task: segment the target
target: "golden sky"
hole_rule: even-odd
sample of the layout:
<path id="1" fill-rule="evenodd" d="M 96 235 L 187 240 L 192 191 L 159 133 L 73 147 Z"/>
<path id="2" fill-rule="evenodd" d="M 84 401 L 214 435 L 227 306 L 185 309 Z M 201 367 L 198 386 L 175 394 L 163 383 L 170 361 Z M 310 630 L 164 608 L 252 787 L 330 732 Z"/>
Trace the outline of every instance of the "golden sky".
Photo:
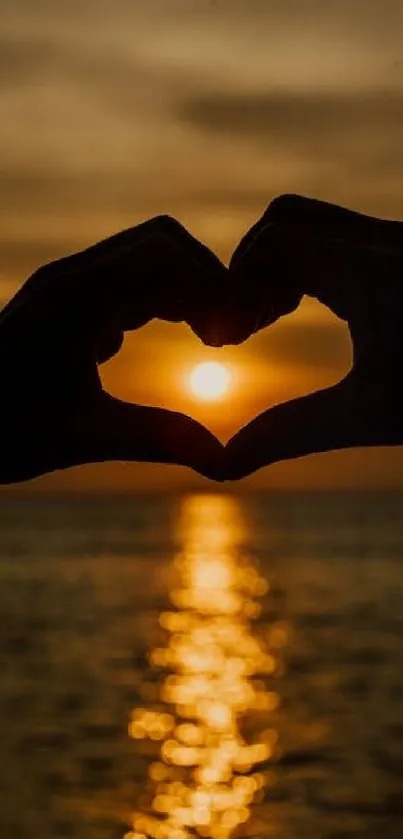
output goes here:
<path id="1" fill-rule="evenodd" d="M 276 194 L 292 191 L 334 201 L 376 215 L 403 219 L 403 62 L 401 58 L 403 3 L 397 0 L 131 0 L 0 0 L 0 303 L 4 303 L 39 264 L 81 248 L 160 212 L 174 215 L 227 261 L 239 238 Z M 350 347 L 346 328 L 319 304 L 306 299 L 298 313 L 236 348 L 207 350 L 185 326 L 154 322 L 127 338 L 121 354 L 101 370 L 106 385 L 116 396 L 186 411 L 204 421 L 225 440 L 243 422 L 272 404 L 334 382 L 349 369 Z M 242 484 L 246 487 L 403 486 L 403 451 L 374 449 L 315 456 L 268 468 Z M 102 465 L 72 470 L 35 482 L 31 488 L 75 487 L 136 488 L 140 486 L 207 485 L 185 470 L 168 467 Z M 194 400 L 182 382 L 192 364 L 212 359 L 230 363 L 235 383 L 229 399 L 207 406 Z"/>

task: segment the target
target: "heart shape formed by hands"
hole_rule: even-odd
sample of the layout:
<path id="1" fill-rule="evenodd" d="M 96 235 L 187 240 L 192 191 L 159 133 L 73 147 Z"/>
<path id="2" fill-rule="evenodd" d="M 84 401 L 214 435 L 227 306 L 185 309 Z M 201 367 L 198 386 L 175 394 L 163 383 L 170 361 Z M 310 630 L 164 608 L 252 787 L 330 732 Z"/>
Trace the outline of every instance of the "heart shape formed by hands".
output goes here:
<path id="1" fill-rule="evenodd" d="M 195 240 L 179 223 L 168 217 L 158 217 L 71 256 L 42 267 L 29 279 L 0 315 L 0 351 L 3 403 L 0 469 L 0 482 L 18 481 L 71 465 L 108 460 L 132 460 L 184 464 L 218 480 L 239 478 L 275 461 L 321 451 L 360 445 L 389 445 L 402 442 L 403 412 L 400 383 L 403 370 L 403 239 L 402 224 L 367 217 L 339 207 L 296 196 L 277 197 L 237 247 L 227 269 L 208 248 Z M 296 309 L 304 293 L 316 297 L 349 325 L 354 347 L 354 365 L 344 380 L 333 387 L 270 409 L 239 431 L 225 447 L 203 426 L 183 414 L 121 402 L 103 391 L 96 364 L 111 358 L 121 347 L 124 331 L 135 329 L 156 317 L 173 321 L 186 321 L 207 345 L 239 344 L 257 331 Z"/>

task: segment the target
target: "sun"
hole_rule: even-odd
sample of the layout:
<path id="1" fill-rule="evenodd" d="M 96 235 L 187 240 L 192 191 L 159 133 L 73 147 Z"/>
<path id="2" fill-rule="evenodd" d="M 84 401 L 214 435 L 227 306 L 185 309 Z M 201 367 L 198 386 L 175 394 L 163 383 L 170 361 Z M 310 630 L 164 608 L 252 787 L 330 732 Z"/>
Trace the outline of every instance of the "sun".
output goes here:
<path id="1" fill-rule="evenodd" d="M 190 389 L 199 399 L 207 401 L 212 401 L 221 399 L 227 393 L 231 380 L 231 374 L 228 368 L 224 364 L 217 362 L 205 362 L 197 365 L 192 371 L 189 380 Z"/>

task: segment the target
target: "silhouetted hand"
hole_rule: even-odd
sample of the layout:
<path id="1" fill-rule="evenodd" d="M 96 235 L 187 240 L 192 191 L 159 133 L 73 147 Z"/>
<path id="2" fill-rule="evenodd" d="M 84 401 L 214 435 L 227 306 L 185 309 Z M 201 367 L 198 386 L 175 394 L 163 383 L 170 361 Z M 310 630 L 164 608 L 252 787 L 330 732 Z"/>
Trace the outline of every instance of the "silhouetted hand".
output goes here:
<path id="1" fill-rule="evenodd" d="M 208 309 L 213 288 L 217 294 L 228 273 L 216 257 L 170 217 L 157 217 L 76 254 L 40 268 L 25 284 L 0 315 L 0 370 L 1 382 L 0 483 L 24 480 L 53 470 L 84 463 L 111 460 L 151 461 L 187 465 L 213 478 L 220 464 L 222 446 L 208 430 L 185 415 L 157 408 L 127 404 L 103 392 L 96 364 L 111 358 L 120 348 L 125 330 L 135 329 L 154 317 L 170 320 L 192 320 L 193 315 L 207 338 L 215 328 Z"/>
<path id="2" fill-rule="evenodd" d="M 403 223 L 370 218 L 330 204 L 295 196 L 282 196 L 274 201 L 258 223 L 250 230 L 233 255 L 230 268 L 236 310 L 229 319 L 225 342 L 237 343 L 253 332 L 274 322 L 280 317 L 296 309 L 304 293 L 315 297 L 348 323 L 353 343 L 353 366 L 347 376 L 335 386 L 274 407 L 257 417 L 233 437 L 226 449 L 226 478 L 239 478 L 273 462 L 318 452 L 356 446 L 392 445 L 403 443 Z"/>

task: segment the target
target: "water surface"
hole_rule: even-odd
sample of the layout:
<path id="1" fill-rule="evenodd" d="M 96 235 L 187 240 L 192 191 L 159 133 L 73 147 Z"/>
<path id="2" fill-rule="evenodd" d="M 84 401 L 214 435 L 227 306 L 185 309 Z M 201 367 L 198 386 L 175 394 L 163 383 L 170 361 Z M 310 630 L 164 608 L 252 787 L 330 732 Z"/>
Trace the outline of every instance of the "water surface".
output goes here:
<path id="1" fill-rule="evenodd" d="M 0 515 L 0 728 L 2 755 L 0 774 L 0 834 L 8 839 L 59 839 L 186 839 L 190 836 L 218 839 L 241 836 L 286 839 L 350 839 L 357 836 L 398 838 L 403 834 L 403 497 L 398 495 L 230 495 L 207 495 L 19 500 L 3 497 Z"/>

